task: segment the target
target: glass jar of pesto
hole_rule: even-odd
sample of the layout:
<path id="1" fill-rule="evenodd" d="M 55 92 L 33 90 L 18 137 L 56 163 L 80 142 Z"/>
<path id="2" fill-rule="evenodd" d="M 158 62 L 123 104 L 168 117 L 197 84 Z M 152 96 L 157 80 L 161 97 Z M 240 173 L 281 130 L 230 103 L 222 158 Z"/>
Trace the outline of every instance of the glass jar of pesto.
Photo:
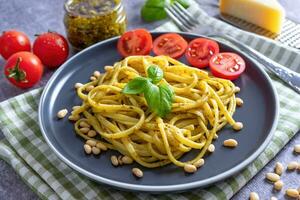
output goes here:
<path id="1" fill-rule="evenodd" d="M 66 29 L 67 36 L 70 43 L 76 50 L 80 50 L 85 48 L 93 44 L 106 39 L 123 34 L 126 30 L 126 25 L 127 21 L 126 16 L 121 0 L 66 0 L 65 6 L 66 14 L 65 12 L 64 22 Z"/>

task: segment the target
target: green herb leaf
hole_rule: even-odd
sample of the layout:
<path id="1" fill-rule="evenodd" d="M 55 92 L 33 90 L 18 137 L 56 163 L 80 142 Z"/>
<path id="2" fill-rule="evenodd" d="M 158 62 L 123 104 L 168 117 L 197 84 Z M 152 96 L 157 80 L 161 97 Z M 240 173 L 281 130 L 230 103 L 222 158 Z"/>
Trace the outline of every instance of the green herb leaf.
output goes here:
<path id="1" fill-rule="evenodd" d="M 142 77 L 136 77 L 136 78 L 127 83 L 125 87 L 123 88 L 122 92 L 125 94 L 139 94 L 143 93 L 148 84 L 152 84 L 151 83 L 149 80 L 149 79 Z"/>
<path id="2" fill-rule="evenodd" d="M 159 116 L 164 117 L 171 111 L 174 93 L 172 89 L 169 85 L 164 83 L 159 85 L 155 85 L 160 82 L 163 77 L 163 72 L 157 65 L 152 65 L 147 68 L 148 78 L 142 77 L 137 77 L 126 84 L 126 85 L 122 91 L 122 93 L 127 94 L 141 94 L 143 93 L 148 105 L 149 109 L 154 112 Z"/>
<path id="3" fill-rule="evenodd" d="M 160 86 L 159 84 L 160 98 L 160 102 L 159 104 L 160 106 L 158 114 L 160 117 L 164 117 L 169 113 L 171 112 L 173 99 L 174 93 L 172 89 L 169 85 L 165 84 L 161 84 Z"/>
<path id="4" fill-rule="evenodd" d="M 165 0 L 147 0 L 142 8 L 141 13 L 141 15 L 144 21 L 150 22 L 164 19 L 168 16 L 167 15 L 164 9 L 165 5 Z"/>
<path id="5" fill-rule="evenodd" d="M 189 4 L 187 0 L 146 0 L 145 4 L 144 5 L 141 10 L 141 15 L 144 21 L 150 22 L 155 21 L 161 20 L 166 18 L 167 16 L 167 14 L 164 9 L 166 6 L 167 5 L 175 3 L 173 2 L 177 2 L 180 4 L 185 8 L 189 8 Z"/>
<path id="6" fill-rule="evenodd" d="M 145 98 L 150 109 L 154 112 L 159 116 L 161 117 L 165 117 L 171 111 L 173 99 L 173 95 L 174 95 L 173 91 L 170 86 L 166 84 L 162 84 L 158 86 L 153 84 L 149 84 L 145 89 L 144 94 Z"/>
<path id="7" fill-rule="evenodd" d="M 149 86 L 148 84 L 144 91 L 144 96 L 151 111 L 155 111 L 157 114 L 156 110 L 159 108 L 157 107 L 159 103 L 159 88 L 158 86 L 153 84 L 149 84 Z"/>
<path id="8" fill-rule="evenodd" d="M 152 83 L 156 84 L 161 81 L 161 80 L 163 77 L 163 72 L 158 66 L 152 65 L 147 69 L 148 76 L 152 81 Z"/>

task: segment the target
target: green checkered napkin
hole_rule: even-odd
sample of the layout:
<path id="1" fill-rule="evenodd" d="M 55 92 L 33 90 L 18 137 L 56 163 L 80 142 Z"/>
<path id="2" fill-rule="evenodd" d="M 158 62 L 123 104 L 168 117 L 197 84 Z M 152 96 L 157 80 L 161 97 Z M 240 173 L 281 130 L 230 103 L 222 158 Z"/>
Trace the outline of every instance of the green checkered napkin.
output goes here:
<path id="1" fill-rule="evenodd" d="M 30 187 L 43 199 L 180 199 L 229 199 L 241 188 L 264 166 L 273 158 L 276 154 L 293 136 L 300 128 L 300 96 L 277 79 L 273 77 L 271 77 L 277 90 L 280 102 L 280 114 L 279 121 L 274 138 L 265 151 L 251 164 L 245 169 L 235 176 L 213 186 L 203 189 L 199 189 L 180 194 L 152 195 L 151 194 L 123 192 L 95 183 L 82 175 L 74 171 L 60 160 L 50 149 L 43 138 L 38 125 L 38 104 L 42 89 L 38 89 L 5 101 L 0 104 L 0 127 L 6 138 L 0 142 L 0 157 L 9 163 Z M 258 36 L 241 31 L 212 17 L 207 16 L 198 6 L 195 2 L 191 2 L 190 12 L 205 26 L 209 26 L 215 30 L 221 33 L 229 34 L 266 55 L 272 59 L 294 70 L 300 71 L 300 55 L 291 49 Z M 177 31 L 178 29 L 173 23 L 169 22 L 158 28 L 161 31 Z"/>

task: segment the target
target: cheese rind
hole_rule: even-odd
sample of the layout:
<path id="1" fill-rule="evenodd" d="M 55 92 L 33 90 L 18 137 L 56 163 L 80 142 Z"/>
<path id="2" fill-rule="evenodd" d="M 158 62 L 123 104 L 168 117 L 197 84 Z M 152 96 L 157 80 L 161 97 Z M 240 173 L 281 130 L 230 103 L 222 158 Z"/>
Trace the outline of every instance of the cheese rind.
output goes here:
<path id="1" fill-rule="evenodd" d="M 254 24 L 275 33 L 280 33 L 282 28 L 285 16 L 285 12 L 282 6 L 275 0 L 220 0 L 220 12 L 226 14 L 239 18 Z"/>

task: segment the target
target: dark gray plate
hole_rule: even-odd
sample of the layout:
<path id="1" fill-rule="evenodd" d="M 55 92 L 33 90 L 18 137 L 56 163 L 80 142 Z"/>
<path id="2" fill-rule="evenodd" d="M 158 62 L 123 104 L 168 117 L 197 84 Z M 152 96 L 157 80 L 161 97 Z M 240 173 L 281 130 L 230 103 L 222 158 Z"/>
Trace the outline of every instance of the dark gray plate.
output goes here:
<path id="1" fill-rule="evenodd" d="M 238 172 L 254 160 L 265 148 L 270 141 L 277 123 L 278 113 L 278 102 L 276 93 L 267 75 L 255 62 L 242 53 L 224 44 L 220 43 L 221 51 L 227 51 L 236 52 L 242 56 L 246 61 L 247 67 L 245 73 L 234 83 L 242 89 L 238 96 L 244 100 L 244 105 L 235 112 L 234 117 L 237 121 L 243 122 L 244 127 L 240 132 L 235 132 L 230 128 L 224 128 L 219 134 L 219 139 L 214 142 L 216 148 L 213 154 L 205 158 L 205 165 L 194 174 L 190 175 L 185 174 L 181 168 L 171 165 L 155 169 L 149 169 L 142 167 L 137 164 L 124 166 L 116 168 L 111 165 L 110 156 L 117 153 L 110 151 L 103 153 L 99 156 L 86 156 L 83 150 L 83 140 L 75 135 L 73 124 L 69 122 L 67 118 L 57 121 L 56 114 L 61 108 L 66 108 L 70 111 L 73 105 L 78 105 L 80 101 L 75 92 L 74 85 L 77 82 L 88 82 L 91 74 L 96 70 L 103 71 L 103 66 L 110 65 L 121 59 L 117 51 L 116 46 L 118 38 L 113 38 L 94 45 L 86 49 L 69 59 L 64 65 L 60 67 L 52 77 L 45 88 L 40 101 L 39 110 L 39 117 L 40 127 L 46 141 L 60 159 L 79 172 L 97 181 L 122 189 L 138 191 L 158 192 L 175 191 L 182 191 L 193 188 L 206 186 L 231 176 Z M 222 147 L 222 141 L 231 138 L 235 138 L 240 144 L 234 149 L 230 149 Z M 136 179 L 131 173 L 131 168 L 137 166 L 144 171 L 144 177 L 140 179 Z M 179 33 L 188 40 L 201 36 L 183 33 Z M 154 38 L 162 33 L 153 33 Z"/>

